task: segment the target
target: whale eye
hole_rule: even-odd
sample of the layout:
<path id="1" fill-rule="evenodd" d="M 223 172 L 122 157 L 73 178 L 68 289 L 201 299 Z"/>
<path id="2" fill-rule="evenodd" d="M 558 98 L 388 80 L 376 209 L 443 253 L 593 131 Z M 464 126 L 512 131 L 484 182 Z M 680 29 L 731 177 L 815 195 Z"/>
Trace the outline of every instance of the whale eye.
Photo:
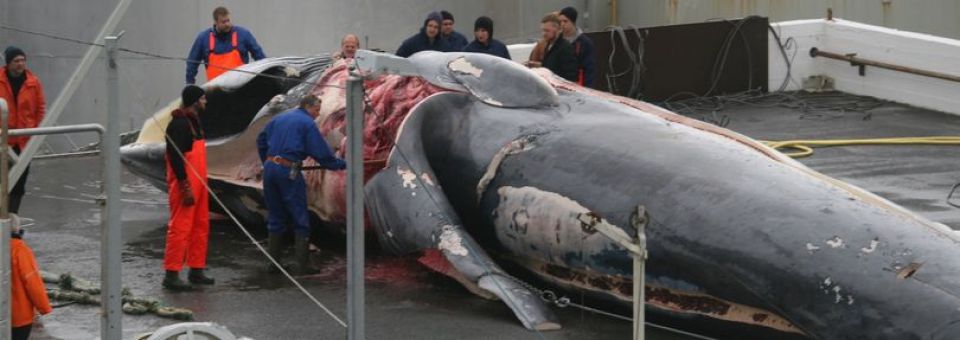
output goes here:
<path id="1" fill-rule="evenodd" d="M 545 80 L 529 69 L 513 61 L 485 54 L 471 53 L 443 53 L 430 51 L 418 53 L 408 58 L 417 68 L 423 78 L 434 85 L 448 89 L 467 92 L 479 100 L 492 106 L 510 108 L 525 108 L 556 105 L 558 101 L 557 91 Z"/>

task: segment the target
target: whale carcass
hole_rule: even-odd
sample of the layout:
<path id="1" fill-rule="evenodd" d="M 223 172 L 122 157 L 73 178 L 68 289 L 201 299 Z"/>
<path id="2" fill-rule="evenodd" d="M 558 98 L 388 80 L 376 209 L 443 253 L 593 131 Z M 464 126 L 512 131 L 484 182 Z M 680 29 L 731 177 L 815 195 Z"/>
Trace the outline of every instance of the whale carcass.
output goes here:
<path id="1" fill-rule="evenodd" d="M 646 305 L 652 316 L 686 325 L 753 329 L 770 334 L 821 339 L 951 339 L 960 337 L 960 249 L 954 232 L 864 190 L 816 172 L 751 139 L 731 131 L 680 116 L 650 104 L 582 88 L 541 69 L 530 70 L 506 60 L 477 54 L 424 52 L 410 57 L 421 77 L 382 76 L 366 82 L 365 174 L 368 224 L 386 250 L 397 254 L 424 253 L 425 263 L 453 277 L 478 294 L 503 300 L 526 328 L 545 330 L 561 326 L 542 300 L 514 277 L 521 275 L 584 295 L 613 309 L 631 304 L 632 260 L 627 251 L 596 231 L 599 223 L 635 238 L 640 211 L 649 212 Z M 264 214 L 260 189 L 260 168 L 253 139 L 266 122 L 309 92 L 323 97 L 325 107 L 316 122 L 332 146 L 343 153 L 344 92 L 347 64 L 324 57 L 270 59 L 254 63 L 205 85 L 210 91 L 206 127 L 215 131 L 208 143 L 210 184 L 233 212 L 254 221 Z M 139 141 L 123 148 L 123 163 L 132 171 L 163 187 L 163 111 L 145 123 Z M 344 174 L 315 170 L 307 173 L 309 208 L 324 226 L 340 226 L 344 220 Z"/>

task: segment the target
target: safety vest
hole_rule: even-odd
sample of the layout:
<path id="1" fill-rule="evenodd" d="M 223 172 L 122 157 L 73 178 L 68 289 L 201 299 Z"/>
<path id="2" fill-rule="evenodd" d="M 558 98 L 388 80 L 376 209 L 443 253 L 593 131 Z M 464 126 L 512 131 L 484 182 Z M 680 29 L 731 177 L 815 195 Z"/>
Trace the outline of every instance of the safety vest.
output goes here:
<path id="1" fill-rule="evenodd" d="M 237 31 L 232 32 L 231 42 L 232 46 L 230 51 L 226 53 L 220 54 L 215 54 L 215 33 L 211 30 L 209 37 L 209 48 L 208 63 L 206 66 L 207 81 L 210 81 L 222 74 L 228 71 L 244 64 L 242 60 L 241 55 L 238 49 L 238 35 Z"/>

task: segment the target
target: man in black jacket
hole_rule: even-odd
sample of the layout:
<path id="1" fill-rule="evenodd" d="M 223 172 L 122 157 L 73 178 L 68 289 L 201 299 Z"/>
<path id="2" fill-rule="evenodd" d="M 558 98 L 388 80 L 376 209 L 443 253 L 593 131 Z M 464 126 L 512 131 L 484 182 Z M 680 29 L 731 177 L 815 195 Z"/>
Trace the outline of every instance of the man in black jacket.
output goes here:
<path id="1" fill-rule="evenodd" d="M 595 64 L 594 45 L 592 40 L 584 34 L 582 30 L 577 27 L 577 21 L 578 13 L 574 7 L 566 7 L 559 12 L 559 16 L 563 38 L 571 43 L 578 64 L 577 75 L 577 83 L 586 87 L 593 87 L 595 78 Z"/>
<path id="2" fill-rule="evenodd" d="M 450 51 L 445 42 L 440 36 L 440 26 L 443 19 L 442 15 L 438 12 L 430 12 L 424 22 L 420 32 L 406 39 L 397 50 L 395 54 L 401 57 L 408 57 L 418 52 L 429 50 L 444 52 Z"/>
<path id="3" fill-rule="evenodd" d="M 535 67 L 544 67 L 550 70 L 555 74 L 567 80 L 577 82 L 577 61 L 571 44 L 564 39 L 560 38 L 560 20 L 556 14 L 550 13 L 545 16 L 541 21 L 541 25 L 542 39 L 538 45 L 544 48 L 543 58 L 541 62 L 534 61 L 528 62 L 528 66 Z"/>

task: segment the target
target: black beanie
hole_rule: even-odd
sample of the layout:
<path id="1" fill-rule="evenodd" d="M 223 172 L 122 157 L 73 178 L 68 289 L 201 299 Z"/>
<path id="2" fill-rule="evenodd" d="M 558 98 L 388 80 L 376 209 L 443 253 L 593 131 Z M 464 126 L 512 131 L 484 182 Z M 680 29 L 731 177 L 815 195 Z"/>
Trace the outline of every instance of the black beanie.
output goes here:
<path id="1" fill-rule="evenodd" d="M 441 10 L 440 13 L 443 20 L 448 20 L 455 21 L 453 15 L 449 12 L 445 10 Z"/>
<path id="2" fill-rule="evenodd" d="M 6 63 L 6 64 L 10 64 L 15 57 L 19 56 L 24 56 L 25 58 L 25 54 L 23 50 L 17 47 L 13 46 L 10 46 L 5 49 L 4 54 L 4 59 Z"/>
<path id="3" fill-rule="evenodd" d="M 198 102 L 201 97 L 206 93 L 201 87 L 191 84 L 186 86 L 183 90 L 181 95 L 182 103 L 182 107 L 188 107 Z"/>
<path id="4" fill-rule="evenodd" d="M 476 19 L 474 27 L 474 31 L 481 29 L 483 29 L 487 31 L 489 35 L 489 39 L 493 39 L 493 22 L 491 18 L 484 16 L 482 16 Z"/>
<path id="5" fill-rule="evenodd" d="M 572 7 L 566 7 L 561 10 L 559 14 L 563 15 L 569 19 L 572 23 L 576 23 L 577 19 L 578 13 L 576 9 Z"/>

